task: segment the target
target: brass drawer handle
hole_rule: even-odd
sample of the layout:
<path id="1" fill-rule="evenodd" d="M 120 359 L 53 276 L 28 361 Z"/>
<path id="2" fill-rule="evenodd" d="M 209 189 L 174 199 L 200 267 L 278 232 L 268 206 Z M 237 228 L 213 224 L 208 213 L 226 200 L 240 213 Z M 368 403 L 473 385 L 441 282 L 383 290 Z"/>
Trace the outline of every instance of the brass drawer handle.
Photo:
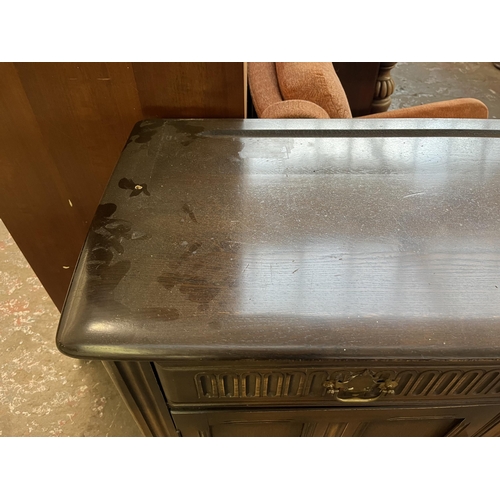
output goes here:
<path id="1" fill-rule="evenodd" d="M 394 394 L 395 390 L 398 384 L 396 381 L 388 379 L 384 380 L 376 377 L 370 371 L 366 370 L 365 372 L 354 374 L 341 375 L 334 380 L 327 380 L 322 384 L 327 390 L 327 394 L 333 395 L 336 400 L 343 403 L 369 403 L 374 402 L 387 395 Z"/>
<path id="2" fill-rule="evenodd" d="M 386 392 L 381 392 L 378 396 L 370 398 L 361 398 L 357 397 L 347 398 L 345 399 L 338 396 L 338 392 L 334 394 L 334 397 L 337 401 L 345 403 L 368 403 L 376 401 L 382 397 L 385 393 Z"/>

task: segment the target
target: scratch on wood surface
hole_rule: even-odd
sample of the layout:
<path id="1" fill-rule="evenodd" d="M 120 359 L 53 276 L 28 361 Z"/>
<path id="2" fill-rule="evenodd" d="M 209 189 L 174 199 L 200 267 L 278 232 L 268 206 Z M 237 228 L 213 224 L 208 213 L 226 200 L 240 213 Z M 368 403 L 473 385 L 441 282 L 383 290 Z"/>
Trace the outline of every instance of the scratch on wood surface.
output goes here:
<path id="1" fill-rule="evenodd" d="M 246 225 L 242 222 L 238 220 L 232 220 L 229 222 L 234 223 L 238 223 L 242 226 L 247 229 L 249 229 L 247 225 Z"/>
<path id="2" fill-rule="evenodd" d="M 118 404 L 115 414 L 109 426 L 109 430 L 112 430 L 113 426 L 114 423 L 117 417 L 119 412 L 120 412 L 120 404 Z"/>
<path id="3" fill-rule="evenodd" d="M 404 196 L 403 199 L 416 196 L 423 195 L 426 193 L 424 192 L 416 192 L 418 193 L 414 193 Z"/>

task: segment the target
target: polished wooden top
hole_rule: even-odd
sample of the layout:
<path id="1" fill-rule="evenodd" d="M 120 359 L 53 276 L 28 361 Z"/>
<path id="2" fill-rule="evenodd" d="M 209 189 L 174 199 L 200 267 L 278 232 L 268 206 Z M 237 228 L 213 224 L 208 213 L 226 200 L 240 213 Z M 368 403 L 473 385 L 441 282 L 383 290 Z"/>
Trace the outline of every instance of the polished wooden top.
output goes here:
<path id="1" fill-rule="evenodd" d="M 76 269 L 61 320 L 57 341 L 60 351 L 75 357 L 140 360 L 261 359 L 469 359 L 500 358 L 500 124 L 494 120 L 157 120 L 140 122 L 134 129 L 102 199 Z"/>

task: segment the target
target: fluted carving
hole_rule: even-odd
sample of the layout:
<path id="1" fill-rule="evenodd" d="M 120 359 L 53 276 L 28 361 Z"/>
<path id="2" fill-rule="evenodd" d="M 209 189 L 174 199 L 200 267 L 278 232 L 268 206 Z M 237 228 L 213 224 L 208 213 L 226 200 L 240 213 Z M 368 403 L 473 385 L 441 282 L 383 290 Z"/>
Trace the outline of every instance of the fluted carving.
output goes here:
<path id="1" fill-rule="evenodd" d="M 209 399 L 227 398 L 236 399 L 243 398 L 302 398 L 331 398 L 326 386 L 333 381 L 353 380 L 367 372 L 362 370 L 340 371 L 326 369 L 310 371 L 278 371 L 218 373 L 201 372 L 195 375 L 195 383 L 199 399 Z M 399 371 L 390 369 L 370 372 L 370 377 L 374 380 L 387 382 L 381 386 L 384 391 L 392 394 L 391 399 L 440 399 L 496 397 L 500 394 L 500 369 L 457 369 L 447 370 L 417 370 L 407 369 Z M 388 386 L 387 381 L 392 382 Z"/>

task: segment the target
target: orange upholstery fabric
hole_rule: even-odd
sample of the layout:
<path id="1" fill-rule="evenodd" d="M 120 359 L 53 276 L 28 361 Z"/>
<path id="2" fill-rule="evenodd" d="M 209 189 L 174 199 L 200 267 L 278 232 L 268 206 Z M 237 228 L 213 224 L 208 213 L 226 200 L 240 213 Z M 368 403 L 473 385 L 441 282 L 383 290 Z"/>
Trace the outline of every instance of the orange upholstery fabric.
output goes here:
<path id="1" fill-rule="evenodd" d="M 328 119 L 330 118 L 327 112 L 319 106 L 309 101 L 297 100 L 286 101 L 278 102 L 267 107 L 260 116 L 262 118 L 315 118 Z"/>
<path id="2" fill-rule="evenodd" d="M 338 77 L 335 71 L 332 63 L 302 63 L 290 62 L 284 63 L 276 63 L 276 71 L 281 94 L 285 100 L 304 100 L 312 102 L 323 108 L 328 114 L 330 118 L 352 118 L 352 116 L 346 94 Z"/>
<path id="3" fill-rule="evenodd" d="M 486 105 L 479 100 L 471 98 L 463 98 L 433 103 L 407 108 L 398 109 L 370 115 L 363 116 L 362 118 L 469 118 L 484 119 L 488 118 L 488 109 Z"/>

